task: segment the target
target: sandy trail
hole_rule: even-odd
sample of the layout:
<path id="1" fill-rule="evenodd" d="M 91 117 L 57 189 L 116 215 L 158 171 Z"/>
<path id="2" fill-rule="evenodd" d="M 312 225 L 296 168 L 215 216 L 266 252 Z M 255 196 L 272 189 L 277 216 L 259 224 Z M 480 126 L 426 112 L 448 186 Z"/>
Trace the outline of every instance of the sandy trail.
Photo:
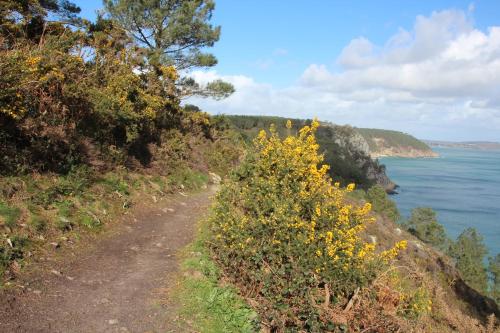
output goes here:
<path id="1" fill-rule="evenodd" d="M 140 209 L 123 223 L 115 226 L 113 232 L 101 238 L 97 243 L 57 269 L 61 275 L 50 272 L 29 283 L 30 287 L 21 292 L 0 292 L 0 332 L 174 332 L 177 326 L 171 324 L 169 317 L 172 313 L 165 301 L 165 290 L 171 282 L 172 274 L 177 271 L 176 253 L 192 239 L 196 222 L 205 215 L 215 189 L 211 188 L 202 192 L 185 196 L 179 195 L 157 203 L 153 209 Z"/>

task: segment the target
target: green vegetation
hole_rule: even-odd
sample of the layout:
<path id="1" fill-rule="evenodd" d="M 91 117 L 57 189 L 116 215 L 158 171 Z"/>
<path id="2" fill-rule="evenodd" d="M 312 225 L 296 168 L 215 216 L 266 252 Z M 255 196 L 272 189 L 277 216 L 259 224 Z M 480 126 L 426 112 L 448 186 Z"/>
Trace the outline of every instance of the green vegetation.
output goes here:
<path id="1" fill-rule="evenodd" d="M 437 220 L 435 211 L 427 207 L 419 207 L 412 210 L 410 218 L 402 224 L 406 230 L 422 241 L 447 254 L 453 259 L 456 267 L 464 281 L 479 292 L 492 298 L 498 303 L 498 295 L 499 285 L 498 278 L 500 270 L 499 266 L 500 260 L 500 255 L 489 259 L 489 267 L 484 266 L 485 258 L 488 252 L 483 242 L 483 237 L 473 228 L 469 228 L 462 232 L 455 241 L 449 239 L 443 227 Z M 490 277 L 488 280 L 488 273 Z"/>
<path id="2" fill-rule="evenodd" d="M 259 322 L 257 314 L 250 308 L 238 294 L 236 289 L 229 285 L 221 285 L 219 281 L 221 276 L 220 270 L 211 258 L 206 245 L 208 238 L 206 227 L 206 221 L 202 221 L 195 241 L 185 249 L 181 265 L 181 274 L 179 285 L 173 294 L 175 301 L 182 306 L 179 312 L 181 319 L 180 326 L 186 326 L 199 332 L 210 333 L 218 333 L 222 332 L 235 333 L 250 333 L 259 331 Z"/>
<path id="3" fill-rule="evenodd" d="M 417 269 L 405 274 L 391 263 L 404 253 L 407 241 L 394 236 L 387 247 L 376 249 L 375 244 L 365 242 L 365 228 L 379 213 L 392 229 L 400 214 L 381 186 L 372 186 L 385 177 L 384 168 L 366 154 L 356 129 L 308 120 L 292 120 L 274 117 L 211 117 L 192 105 L 181 106 L 181 98 L 194 95 L 224 99 L 235 90 L 230 84 L 218 80 L 202 86 L 183 74 L 196 67 L 211 67 L 217 63 L 214 56 L 205 52 L 219 39 L 220 29 L 209 24 L 215 6 L 212 0 L 157 1 L 105 0 L 107 13 L 91 23 L 78 17 L 80 9 L 69 1 L 45 0 L 0 0 L 0 275 L 3 281 L 14 278 L 28 261 L 28 256 L 50 255 L 50 242 L 59 247 L 102 229 L 141 200 L 157 201 L 160 197 L 180 189 L 195 190 L 206 184 L 209 170 L 224 175 L 239 164 L 222 187 L 208 222 L 208 234 L 200 234 L 184 261 L 179 294 L 185 319 L 193 319 L 193 329 L 205 332 L 254 332 L 260 320 L 273 331 L 358 331 L 383 328 L 389 331 L 408 331 L 415 326 L 436 328 L 425 321 L 443 317 L 450 327 L 460 327 L 455 313 L 446 316 L 433 310 L 431 302 L 444 293 L 437 287 L 428 292 L 424 273 Z M 466 230 L 449 250 L 465 280 L 483 293 L 489 288 L 483 262 L 486 252 L 480 236 L 473 230 Z M 437 244 L 442 232 L 430 211 L 417 211 L 409 223 L 409 230 L 426 242 Z M 421 145 L 402 133 L 383 131 L 388 144 Z M 490 260 L 491 293 L 498 301 L 498 256 Z M 381 134 L 378 130 L 360 130 L 370 144 Z M 251 147 L 243 154 L 241 138 Z M 355 185 L 367 190 L 353 192 Z M 243 300 L 253 300 L 252 309 Z M 267 134 L 259 128 L 272 128 Z M 468 327 L 479 327 L 475 320 Z"/>
<path id="4" fill-rule="evenodd" d="M 124 1 L 106 1 L 107 15 L 99 15 L 95 23 L 77 17 L 80 9 L 69 1 L 24 1 L 0 0 L 0 134 L 0 269 L 4 278 L 13 277 L 25 263 L 28 251 L 34 255 L 48 243 L 78 237 L 80 232 L 96 232 L 134 204 L 139 196 L 151 197 L 152 201 L 178 188 L 195 189 L 206 183 L 208 170 L 223 175 L 238 161 L 241 150 L 238 135 L 228 130 L 226 124 L 193 107 L 182 107 L 179 102 L 183 96 L 196 94 L 218 98 L 227 97 L 233 90 L 231 85 L 218 81 L 202 87 L 179 73 L 187 68 L 212 66 L 217 62 L 213 56 L 203 53 L 219 39 L 220 28 L 209 23 L 214 7 L 214 2 L 189 0 L 173 3 L 136 2 Z M 136 37 L 152 27 L 155 34 L 152 46 Z"/>
<path id="5" fill-rule="evenodd" d="M 11 228 L 15 227 L 16 223 L 20 217 L 21 213 L 20 209 L 16 207 L 11 207 L 9 206 L 5 203 L 0 201 L 0 223 L 10 228 Z"/>
<path id="6" fill-rule="evenodd" d="M 500 304 L 500 254 L 497 254 L 495 257 L 489 258 L 489 263 L 488 270 L 491 276 L 492 282 L 491 290 L 490 292 L 490 296 L 498 303 L 496 304 Z"/>
<path id="7" fill-rule="evenodd" d="M 376 152 L 382 147 L 410 147 L 418 150 L 429 151 L 432 149 L 428 145 L 412 136 L 406 133 L 390 130 L 377 129 L 361 128 L 356 128 L 356 131 L 360 133 L 364 137 L 370 148 L 370 151 Z M 378 143 L 376 142 L 382 138 L 383 143 Z"/>
<path id="8" fill-rule="evenodd" d="M 212 47 L 219 39 L 221 30 L 220 26 L 214 27 L 208 23 L 216 6 L 213 0 L 186 0 L 178 2 L 162 2 L 149 0 L 139 2 L 132 0 L 104 0 L 107 11 L 118 24 L 144 48 L 148 63 L 159 73 L 163 71 L 162 66 L 172 66 L 177 70 L 185 71 L 194 67 L 210 67 L 217 64 L 217 60 L 214 55 L 204 52 L 207 47 Z M 231 84 L 218 80 L 210 83 L 203 87 L 189 77 L 179 79 L 177 83 L 180 96 L 198 95 L 222 98 L 229 96 L 234 90 Z"/>
<path id="9" fill-rule="evenodd" d="M 373 219 L 369 215 L 371 204 L 357 205 L 349 204 L 345 196 L 355 188 L 353 183 L 344 189 L 338 184 L 333 184 L 327 173 L 328 167 L 323 164 L 314 135 L 320 124 L 314 121 L 308 126 L 303 127 L 297 135 L 290 135 L 282 139 L 272 126 L 269 138 L 264 131 L 260 132 L 248 152 L 245 159 L 224 184 L 218 195 L 210 221 L 211 238 L 209 244 L 213 254 L 229 279 L 239 287 L 243 294 L 255 299 L 255 307 L 265 324 L 273 331 L 335 331 L 350 328 L 356 331 L 360 322 L 354 321 L 347 324 L 336 322 L 331 314 L 347 304 L 351 295 L 359 288 L 367 285 L 377 276 L 377 272 L 406 247 L 406 241 L 399 242 L 391 249 L 376 254 L 374 244 L 364 242 L 360 234 Z M 289 121 L 287 130 L 293 127 Z"/>
<path id="10" fill-rule="evenodd" d="M 344 186 L 351 183 L 355 183 L 359 187 L 367 189 L 376 183 L 375 177 L 378 175 L 390 182 L 385 175 L 385 171 L 384 167 L 371 159 L 358 145 L 357 141 L 352 139 L 357 135 L 354 129 L 348 126 L 338 126 L 326 123 L 322 123 L 317 130 L 316 135 L 317 141 L 320 146 L 320 151 L 324 156 L 324 163 L 331 166 L 329 173 L 333 180 L 339 182 Z M 255 116 L 239 116 L 227 115 L 218 117 L 221 119 L 225 119 L 233 125 L 234 129 L 239 131 L 249 144 L 257 135 L 261 128 L 269 128 L 273 124 L 277 132 L 282 136 L 297 133 L 302 126 L 310 125 L 311 120 L 291 119 L 293 126 L 289 129 L 286 128 L 286 123 L 288 119 L 279 117 Z"/>
<path id="11" fill-rule="evenodd" d="M 389 198 L 386 192 L 382 187 L 378 186 L 374 186 L 366 191 L 365 199 L 372 204 L 373 210 L 379 213 L 394 222 L 397 222 L 400 218 L 400 214 L 395 202 Z"/>
<path id="12" fill-rule="evenodd" d="M 483 242 L 482 236 L 473 228 L 468 228 L 460 234 L 456 241 L 450 246 L 449 254 L 456 262 L 456 266 L 465 281 L 470 285 L 481 293 L 486 294 L 488 287 L 487 269 L 485 267 L 483 262 L 487 253 L 487 250 Z"/>
<path id="13" fill-rule="evenodd" d="M 413 209 L 410 217 L 403 225 L 408 231 L 422 241 L 431 245 L 440 250 L 446 250 L 449 246 L 449 240 L 447 237 L 443 226 L 437 222 L 436 216 L 436 212 L 430 208 L 426 207 L 420 207 Z"/>
<path id="14" fill-rule="evenodd" d="M 225 82 L 215 82 L 200 88 L 191 78 L 180 75 L 180 71 L 196 66 L 213 66 L 216 62 L 215 57 L 201 52 L 219 39 L 219 28 L 212 28 L 208 21 L 214 8 L 213 1 L 182 1 L 179 6 L 170 2 L 158 4 L 154 12 L 148 9 L 154 2 L 131 6 L 128 1 L 106 1 L 110 18 L 98 17 L 95 23 L 76 18 L 79 8 L 66 1 L 31 1 L 24 3 L 16 1 L 2 1 L 0 28 L 0 139 L 0 174 L 7 175 L 34 172 L 68 173 L 74 165 L 84 164 L 107 170 L 124 164 L 135 167 L 149 167 L 155 157 L 152 151 L 166 142 L 170 131 L 177 130 L 183 134 L 190 133 L 195 128 L 208 139 L 213 139 L 210 135 L 210 121 L 207 115 L 186 110 L 179 105 L 183 96 L 197 94 L 219 98 L 228 96 L 234 89 Z M 140 33 L 155 28 L 154 45 L 136 39 Z M 129 25 L 134 20 L 134 29 Z"/>

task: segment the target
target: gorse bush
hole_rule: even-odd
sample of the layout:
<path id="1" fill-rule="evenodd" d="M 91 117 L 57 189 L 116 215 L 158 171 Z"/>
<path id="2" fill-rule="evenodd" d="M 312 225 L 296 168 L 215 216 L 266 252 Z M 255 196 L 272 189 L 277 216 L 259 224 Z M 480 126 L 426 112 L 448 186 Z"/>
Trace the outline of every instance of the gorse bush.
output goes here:
<path id="1" fill-rule="evenodd" d="M 359 206 L 348 203 L 344 195 L 354 189 L 354 183 L 342 189 L 338 183 L 333 184 L 327 173 L 329 166 L 322 164 L 323 156 L 319 154 L 315 134 L 319 124 L 314 120 L 311 125 L 303 127 L 296 136 L 290 135 L 282 140 L 272 126 L 269 135 L 261 131 L 245 159 L 224 185 L 218 195 L 210 222 L 213 235 L 211 242 L 213 253 L 228 275 L 250 296 L 263 299 L 258 306 L 264 321 L 276 327 L 288 327 L 292 330 L 318 331 L 334 325 L 334 320 L 321 314 L 320 308 L 327 307 L 329 303 L 340 302 L 353 293 L 357 287 L 364 285 L 374 277 L 376 264 L 394 258 L 400 249 L 406 246 L 405 242 L 398 243 L 394 248 L 377 254 L 374 244 L 364 242 L 360 236 L 367 224 L 374 220 L 369 214 L 371 207 L 369 203 Z"/>

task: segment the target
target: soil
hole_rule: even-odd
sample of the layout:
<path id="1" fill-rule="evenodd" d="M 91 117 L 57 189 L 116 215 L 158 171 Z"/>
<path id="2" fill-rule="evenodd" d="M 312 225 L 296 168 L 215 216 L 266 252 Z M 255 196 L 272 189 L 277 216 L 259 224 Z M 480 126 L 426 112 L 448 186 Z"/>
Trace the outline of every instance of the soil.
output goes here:
<path id="1" fill-rule="evenodd" d="M 20 281 L 22 288 L 12 288 L 0 291 L 0 332 L 175 332 L 177 326 L 172 322 L 174 306 L 167 301 L 166 290 L 172 286 L 178 267 L 176 254 L 193 239 L 195 225 L 206 213 L 216 188 L 212 187 L 202 192 L 187 195 L 182 193 L 149 206 L 145 204 L 134 210 L 134 214 L 124 218 L 123 223 L 117 223 L 107 232 L 70 255 L 61 256 L 65 260 L 57 260 Z"/>

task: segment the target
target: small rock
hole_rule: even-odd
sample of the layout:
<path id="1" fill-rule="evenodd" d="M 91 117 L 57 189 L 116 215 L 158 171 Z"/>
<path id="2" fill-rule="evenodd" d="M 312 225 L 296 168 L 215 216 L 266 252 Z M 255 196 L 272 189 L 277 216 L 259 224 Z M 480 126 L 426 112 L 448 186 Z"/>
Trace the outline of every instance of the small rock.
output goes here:
<path id="1" fill-rule="evenodd" d="M 373 235 L 369 235 L 370 240 L 372 244 L 377 244 L 377 237 Z"/>
<path id="2" fill-rule="evenodd" d="M 423 249 L 423 245 L 420 243 L 416 241 L 413 241 L 414 245 L 419 249 Z"/>
<path id="3" fill-rule="evenodd" d="M 52 272 L 53 274 L 58 276 L 62 276 L 62 272 L 55 270 L 51 270 L 51 274 Z"/>
<path id="4" fill-rule="evenodd" d="M 60 244 L 56 242 L 51 242 L 50 245 L 51 245 L 56 249 L 60 247 Z"/>
<path id="5" fill-rule="evenodd" d="M 209 172 L 210 180 L 213 184 L 217 185 L 221 183 L 222 178 L 218 175 L 212 172 Z"/>
<path id="6" fill-rule="evenodd" d="M 401 235 L 402 232 L 400 228 L 395 228 L 395 231 L 397 235 Z"/>
<path id="7" fill-rule="evenodd" d="M 42 292 L 39 290 L 33 290 L 33 293 L 37 295 L 40 295 Z"/>
<path id="8" fill-rule="evenodd" d="M 182 192 L 179 192 L 179 194 L 185 197 L 188 197 L 188 195 Z"/>
<path id="9" fill-rule="evenodd" d="M 71 281 L 75 280 L 74 279 L 74 277 L 66 276 L 67 279 Z"/>
<path id="10" fill-rule="evenodd" d="M 118 324 L 118 320 L 116 319 L 110 319 L 109 321 L 108 319 L 108 324 L 113 325 L 114 325 Z"/>

